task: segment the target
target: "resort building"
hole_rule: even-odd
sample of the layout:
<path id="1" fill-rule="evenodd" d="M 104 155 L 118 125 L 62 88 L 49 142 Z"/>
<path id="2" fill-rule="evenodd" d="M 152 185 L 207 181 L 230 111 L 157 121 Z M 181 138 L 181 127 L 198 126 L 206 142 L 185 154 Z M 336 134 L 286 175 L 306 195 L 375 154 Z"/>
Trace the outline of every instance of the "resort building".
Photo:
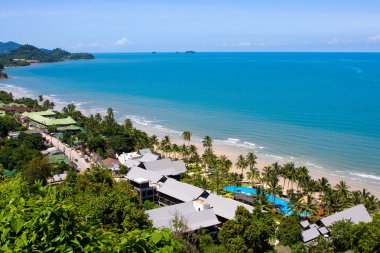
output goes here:
<path id="1" fill-rule="evenodd" d="M 207 193 L 205 190 L 192 185 L 181 182 L 171 178 L 168 178 L 163 182 L 158 183 L 157 188 L 157 200 L 158 204 L 163 205 L 172 205 L 181 203 L 188 202 L 195 200 Z"/>
<path id="2" fill-rule="evenodd" d="M 108 157 L 110 158 L 107 158 L 101 161 L 101 165 L 104 166 L 110 170 L 113 171 L 118 169 L 120 165 L 120 162 L 116 159 L 112 158 Z"/>
<path id="3" fill-rule="evenodd" d="M 127 173 L 126 177 L 130 182 L 134 188 L 134 189 L 138 194 L 140 198 L 140 201 L 143 202 L 146 200 L 150 200 L 151 201 L 156 202 L 156 193 L 157 183 L 166 179 L 165 177 L 156 173 L 148 171 L 139 167 L 134 167 Z"/>
<path id="4" fill-rule="evenodd" d="M 13 103 L 6 104 L 2 103 L 0 103 L 0 110 L 11 113 L 16 114 L 20 114 L 22 113 L 31 111 L 31 109 L 27 107 L 27 106 L 23 104 Z"/>
<path id="5" fill-rule="evenodd" d="M 56 118 L 56 113 L 50 110 L 46 110 L 48 111 L 34 112 L 25 112 L 22 114 L 22 118 L 24 122 L 28 124 L 28 126 L 36 127 L 37 128 L 44 129 L 50 126 L 55 126 L 59 129 L 60 128 L 70 127 L 69 126 L 77 127 L 77 122 L 70 117 L 64 118 Z"/>
<path id="6" fill-rule="evenodd" d="M 140 166 L 142 163 L 154 161 L 160 159 L 159 155 L 154 154 L 149 150 L 151 149 L 143 149 L 138 152 L 140 153 L 135 152 L 127 153 L 123 153 L 119 155 L 116 155 L 116 156 L 120 163 L 124 165 L 129 168 L 131 168 L 135 166 Z"/>
<path id="7" fill-rule="evenodd" d="M 182 160 L 174 161 L 170 160 L 172 159 L 160 159 L 162 160 L 157 160 L 153 161 L 145 162 L 139 166 L 147 170 L 152 171 L 165 176 L 177 177 L 181 174 L 185 172 L 186 172 L 186 168 L 185 164 Z"/>
<path id="8" fill-rule="evenodd" d="M 217 216 L 219 220 L 223 223 L 227 221 L 235 218 L 235 213 L 236 209 L 240 206 L 242 206 L 248 210 L 249 212 L 253 212 L 253 207 L 249 205 L 242 203 L 238 201 L 215 194 L 206 192 L 205 197 L 201 198 L 200 199 L 205 201 L 210 204 L 210 207 L 213 208 L 214 212 Z"/>
<path id="9" fill-rule="evenodd" d="M 302 238 L 305 243 L 311 242 L 317 239 L 321 235 L 325 237 L 329 237 L 329 232 L 330 234 L 329 227 L 335 222 L 345 220 L 349 220 L 355 224 L 362 222 L 371 222 L 372 218 L 368 212 L 363 204 L 358 205 L 345 210 L 326 217 L 321 219 L 315 224 L 311 224 L 307 221 L 302 221 L 300 224 L 303 230 L 302 234 Z"/>
<path id="10" fill-rule="evenodd" d="M 197 230 L 201 228 L 205 228 L 211 230 L 215 230 L 220 223 L 215 214 L 213 210 L 208 203 L 201 200 L 197 200 L 193 201 L 159 208 L 146 211 L 146 212 L 153 223 L 153 226 L 157 228 L 168 228 L 174 231 L 188 232 Z"/>
<path id="11" fill-rule="evenodd" d="M 61 174 L 57 174 L 47 179 L 47 183 L 50 185 L 55 185 L 60 183 L 67 179 L 67 173 L 65 172 Z"/>

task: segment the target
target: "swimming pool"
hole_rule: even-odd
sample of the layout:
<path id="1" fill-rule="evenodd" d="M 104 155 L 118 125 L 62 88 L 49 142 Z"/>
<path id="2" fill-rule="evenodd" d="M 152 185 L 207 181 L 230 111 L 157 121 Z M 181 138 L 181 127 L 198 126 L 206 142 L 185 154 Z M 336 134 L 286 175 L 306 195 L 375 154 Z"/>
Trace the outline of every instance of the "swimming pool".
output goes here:
<path id="1" fill-rule="evenodd" d="M 270 194 L 265 194 L 269 202 L 273 203 L 278 206 L 279 206 L 279 210 L 283 213 L 288 216 L 291 215 L 291 211 L 289 209 L 289 201 L 276 197 Z M 236 193 L 242 193 L 248 195 L 253 195 L 251 194 L 257 195 L 257 192 L 255 188 L 242 187 L 228 186 L 227 186 L 223 188 L 223 189 L 229 192 Z"/>

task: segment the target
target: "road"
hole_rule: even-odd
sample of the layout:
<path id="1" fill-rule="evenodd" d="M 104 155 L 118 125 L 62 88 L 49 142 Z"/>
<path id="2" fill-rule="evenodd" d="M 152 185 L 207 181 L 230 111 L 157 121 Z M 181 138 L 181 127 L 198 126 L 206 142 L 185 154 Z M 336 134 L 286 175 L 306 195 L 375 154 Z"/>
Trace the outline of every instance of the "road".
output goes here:
<path id="1" fill-rule="evenodd" d="M 87 163 L 84 158 L 81 158 L 76 150 L 69 147 L 58 139 L 52 136 L 42 132 L 42 136 L 52 145 L 57 148 L 64 153 L 68 157 L 70 162 L 72 162 L 77 165 L 78 171 L 79 169 L 81 173 L 87 171 L 87 168 L 91 168 L 92 164 L 91 162 Z"/>

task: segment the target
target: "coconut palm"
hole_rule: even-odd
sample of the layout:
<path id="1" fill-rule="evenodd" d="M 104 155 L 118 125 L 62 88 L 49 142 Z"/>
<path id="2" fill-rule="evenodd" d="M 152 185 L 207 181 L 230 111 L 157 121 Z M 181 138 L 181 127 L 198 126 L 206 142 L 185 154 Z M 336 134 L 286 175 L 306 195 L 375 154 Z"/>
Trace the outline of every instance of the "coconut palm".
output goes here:
<path id="1" fill-rule="evenodd" d="M 289 207 L 293 214 L 300 215 L 304 216 L 313 215 L 317 214 L 318 212 L 314 198 L 310 195 L 306 195 L 306 196 L 294 201 L 291 201 L 289 205 Z"/>
<path id="2" fill-rule="evenodd" d="M 349 195 L 349 193 L 350 193 L 348 189 L 350 188 L 344 180 L 340 181 L 335 187 L 335 188 L 340 196 L 341 196 L 345 199 L 347 199 Z"/>
<path id="3" fill-rule="evenodd" d="M 173 158 L 176 159 L 177 159 L 177 155 L 180 151 L 180 147 L 176 144 L 174 143 L 173 145 L 172 143 L 171 150 L 173 153 Z"/>
<path id="4" fill-rule="evenodd" d="M 243 155 L 239 155 L 237 159 L 237 161 L 235 165 L 237 169 L 241 169 L 241 173 L 243 176 L 243 171 L 245 170 L 247 166 L 247 162 L 244 157 Z"/>
<path id="5" fill-rule="evenodd" d="M 329 182 L 327 178 L 323 177 L 320 179 L 318 179 L 318 186 L 322 194 L 323 194 L 328 190 L 331 188 L 331 184 Z"/>
<path id="6" fill-rule="evenodd" d="M 184 131 L 182 134 L 182 136 L 185 142 L 187 141 L 188 142 L 188 146 L 189 144 L 191 139 L 192 133 L 189 131 Z"/>
<path id="7" fill-rule="evenodd" d="M 159 143 L 158 139 L 156 135 L 152 135 L 150 139 L 151 144 L 153 148 L 153 150 L 155 150 L 159 144 Z"/>
<path id="8" fill-rule="evenodd" d="M 299 191 L 300 186 L 304 186 L 308 184 L 306 183 L 312 178 L 309 176 L 309 172 L 308 170 L 305 166 L 301 166 L 296 169 L 297 175 L 297 191 Z"/>
<path id="9" fill-rule="evenodd" d="M 275 203 L 275 197 L 278 196 L 282 194 L 282 188 L 280 184 L 279 186 L 279 180 L 277 176 L 273 175 L 270 179 L 268 183 L 268 193 L 272 194 L 273 200 L 274 205 Z"/>
<path id="10" fill-rule="evenodd" d="M 288 185 L 288 189 L 289 187 L 289 182 L 291 182 L 291 188 L 294 189 L 293 187 L 293 183 L 297 180 L 297 171 L 295 167 L 295 165 L 292 161 L 291 163 L 288 163 L 288 180 L 289 178 Z"/>
<path id="11" fill-rule="evenodd" d="M 260 173 L 258 169 L 256 168 L 250 168 L 250 169 L 247 174 L 248 179 L 251 181 L 252 185 L 253 188 L 256 181 L 257 183 L 260 179 Z"/>
<path id="12" fill-rule="evenodd" d="M 234 191 L 238 186 L 239 188 L 242 184 L 243 178 L 242 174 L 234 173 L 230 173 L 229 178 L 229 183 L 234 187 Z"/>
<path id="13" fill-rule="evenodd" d="M 246 162 L 250 169 L 253 169 L 257 163 L 256 161 L 257 157 L 255 154 L 256 153 L 250 152 L 249 152 L 246 157 Z"/>
<path id="14" fill-rule="evenodd" d="M 205 136 L 202 142 L 204 148 L 205 147 L 206 149 L 210 149 L 212 147 L 212 143 L 213 141 L 211 137 L 209 136 Z"/>
<path id="15" fill-rule="evenodd" d="M 43 95 L 38 95 L 38 98 L 39 102 L 43 102 L 44 98 L 43 99 Z"/>

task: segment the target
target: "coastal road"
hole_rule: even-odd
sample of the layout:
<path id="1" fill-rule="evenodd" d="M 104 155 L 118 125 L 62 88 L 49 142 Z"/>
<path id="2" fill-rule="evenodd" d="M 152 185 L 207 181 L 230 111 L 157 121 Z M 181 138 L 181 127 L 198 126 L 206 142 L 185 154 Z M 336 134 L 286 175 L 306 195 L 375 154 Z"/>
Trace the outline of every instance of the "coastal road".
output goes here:
<path id="1" fill-rule="evenodd" d="M 87 163 L 83 157 L 81 158 L 79 154 L 76 150 L 69 147 L 58 139 L 52 136 L 42 132 L 42 136 L 52 145 L 57 148 L 64 153 L 68 157 L 70 162 L 72 162 L 77 165 L 78 171 L 79 169 L 81 173 L 87 171 L 87 168 L 91 168 L 92 164 L 93 163 Z"/>

